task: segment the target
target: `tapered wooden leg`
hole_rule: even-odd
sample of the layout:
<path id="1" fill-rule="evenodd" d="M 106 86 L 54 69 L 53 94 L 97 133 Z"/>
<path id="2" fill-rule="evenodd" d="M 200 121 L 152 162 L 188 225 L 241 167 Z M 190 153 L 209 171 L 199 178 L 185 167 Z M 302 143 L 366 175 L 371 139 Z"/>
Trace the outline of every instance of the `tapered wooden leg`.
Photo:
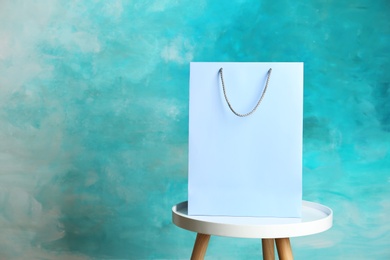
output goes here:
<path id="1" fill-rule="evenodd" d="M 191 260 L 203 260 L 207 249 L 210 237 L 210 235 L 198 233 L 196 239 L 193 250 L 191 258 Z"/>
<path id="2" fill-rule="evenodd" d="M 274 239 L 262 239 L 262 245 L 263 259 L 266 260 L 275 260 L 274 243 Z"/>
<path id="3" fill-rule="evenodd" d="M 275 239 L 277 248 L 278 254 L 280 260 L 293 260 L 293 256 L 290 242 L 289 238 L 277 238 L 279 239 Z"/>

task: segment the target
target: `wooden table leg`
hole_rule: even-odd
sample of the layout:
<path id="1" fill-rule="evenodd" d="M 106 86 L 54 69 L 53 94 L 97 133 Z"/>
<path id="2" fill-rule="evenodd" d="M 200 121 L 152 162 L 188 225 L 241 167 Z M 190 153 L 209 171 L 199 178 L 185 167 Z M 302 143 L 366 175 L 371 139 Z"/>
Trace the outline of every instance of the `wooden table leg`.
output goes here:
<path id="1" fill-rule="evenodd" d="M 277 238 L 279 239 L 275 239 L 277 248 L 278 254 L 280 260 L 292 260 L 294 259 L 293 256 L 290 242 L 289 238 Z"/>
<path id="2" fill-rule="evenodd" d="M 191 259 L 192 260 L 203 260 L 207 249 L 210 237 L 210 235 L 198 233 L 196 238 L 192 254 Z"/>
<path id="3" fill-rule="evenodd" d="M 262 239 L 262 245 L 263 259 L 266 260 L 275 260 L 274 245 L 274 239 Z"/>

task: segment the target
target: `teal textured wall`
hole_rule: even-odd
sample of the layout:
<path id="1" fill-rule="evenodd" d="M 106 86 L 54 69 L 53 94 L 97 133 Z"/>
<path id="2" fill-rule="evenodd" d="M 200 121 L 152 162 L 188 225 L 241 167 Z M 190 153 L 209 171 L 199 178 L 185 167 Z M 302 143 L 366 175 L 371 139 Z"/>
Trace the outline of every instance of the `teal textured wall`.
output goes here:
<path id="1" fill-rule="evenodd" d="M 329 231 L 314 236 L 291 239 L 296 259 L 390 259 L 390 21 L 390 3 L 386 0 L 337 1 L 333 0 L 293 1 L 282 0 L 266 1 L 189 1 L 159 0 L 151 1 L 74 1 L 0 1 L 0 259 L 188 259 L 195 235 L 171 224 L 171 205 L 187 199 L 188 86 L 190 61 L 305 61 L 304 145 L 303 199 L 319 202 L 332 207 L 335 213 L 334 227 Z M 258 259 L 261 255 L 259 240 L 213 237 L 207 255 L 209 259 Z"/>

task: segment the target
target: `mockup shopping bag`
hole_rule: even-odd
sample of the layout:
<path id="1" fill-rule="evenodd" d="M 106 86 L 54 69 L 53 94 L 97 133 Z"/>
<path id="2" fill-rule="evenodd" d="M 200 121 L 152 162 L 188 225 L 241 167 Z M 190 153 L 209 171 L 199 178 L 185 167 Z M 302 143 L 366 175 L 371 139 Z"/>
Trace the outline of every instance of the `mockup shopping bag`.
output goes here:
<path id="1" fill-rule="evenodd" d="M 281 217 L 300 217 L 302 198 L 302 147 L 303 101 L 303 63 L 267 63 L 224 63 L 192 62 L 190 66 L 189 142 L 188 215 L 260 216 Z M 237 115 L 251 113 L 250 115 L 241 117 Z M 268 80 L 268 88 L 264 91 Z M 221 67 L 223 72 L 221 78 Z"/>

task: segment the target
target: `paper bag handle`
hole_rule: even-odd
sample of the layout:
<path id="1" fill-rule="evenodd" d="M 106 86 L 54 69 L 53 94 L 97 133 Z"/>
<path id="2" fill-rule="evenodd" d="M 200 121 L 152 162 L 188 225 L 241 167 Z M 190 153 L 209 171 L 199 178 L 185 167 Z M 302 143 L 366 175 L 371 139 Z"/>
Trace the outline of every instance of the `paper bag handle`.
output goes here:
<path id="1" fill-rule="evenodd" d="M 221 67 L 219 71 L 220 76 L 223 89 L 223 93 L 226 101 L 231 111 L 237 116 L 241 117 L 245 117 L 250 115 L 255 112 L 258 107 L 260 104 L 266 92 L 270 78 L 271 72 L 272 72 L 272 68 L 271 68 L 268 70 L 266 83 L 262 93 L 257 103 L 253 109 L 249 112 L 244 114 L 241 114 L 235 111 L 231 105 L 229 101 L 226 93 L 224 81 L 223 76 L 223 68 Z"/>

